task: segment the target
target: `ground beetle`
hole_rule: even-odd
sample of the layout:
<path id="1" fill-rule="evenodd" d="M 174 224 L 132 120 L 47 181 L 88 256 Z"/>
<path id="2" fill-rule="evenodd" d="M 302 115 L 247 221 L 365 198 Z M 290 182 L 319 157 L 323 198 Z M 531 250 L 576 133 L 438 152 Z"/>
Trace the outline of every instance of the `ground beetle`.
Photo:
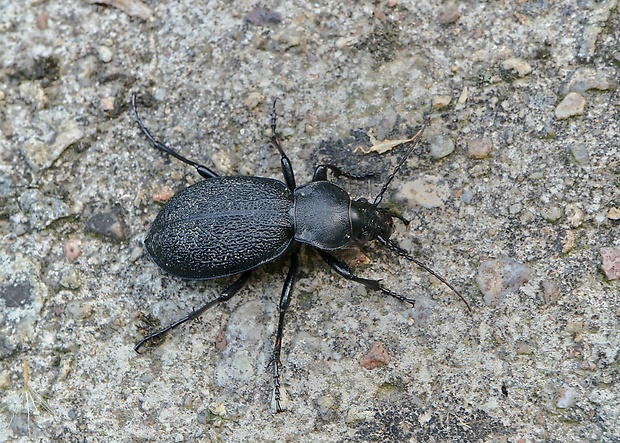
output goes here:
<path id="1" fill-rule="evenodd" d="M 389 238 L 393 230 L 393 217 L 408 223 L 404 218 L 378 206 L 389 185 L 420 140 L 425 124 L 372 203 L 364 199 L 352 200 L 346 191 L 327 180 L 327 173 L 354 179 L 363 179 L 372 175 L 358 175 L 346 173 L 336 166 L 327 164 L 317 166 L 311 183 L 296 187 L 292 165 L 282 148 L 276 133 L 276 116 L 274 99 L 271 121 L 271 143 L 279 152 L 285 181 L 253 176 L 232 176 L 220 177 L 207 167 L 189 160 L 156 140 L 144 126 L 137 113 L 134 93 L 131 104 L 135 119 L 142 132 L 154 147 L 194 167 L 204 180 L 184 189 L 169 200 L 156 217 L 144 241 L 147 252 L 157 265 L 170 274 L 187 279 L 203 280 L 214 279 L 240 274 L 239 278 L 226 288 L 220 296 L 172 324 L 146 337 L 135 346 L 136 352 L 145 343 L 188 321 L 196 318 L 215 304 L 230 299 L 246 282 L 252 270 L 289 252 L 291 258 L 279 305 L 279 318 L 274 349 L 271 360 L 274 382 L 273 402 L 276 412 L 282 411 L 279 376 L 281 348 L 285 313 L 290 303 L 292 289 L 298 266 L 298 252 L 300 244 L 307 244 L 315 248 L 323 260 L 337 273 L 345 278 L 413 305 L 414 301 L 383 286 L 380 281 L 362 278 L 353 274 L 348 265 L 328 252 L 345 247 L 349 242 L 376 240 L 398 255 L 415 263 L 436 277 L 463 298 L 448 282 L 425 265 L 409 255 Z"/>

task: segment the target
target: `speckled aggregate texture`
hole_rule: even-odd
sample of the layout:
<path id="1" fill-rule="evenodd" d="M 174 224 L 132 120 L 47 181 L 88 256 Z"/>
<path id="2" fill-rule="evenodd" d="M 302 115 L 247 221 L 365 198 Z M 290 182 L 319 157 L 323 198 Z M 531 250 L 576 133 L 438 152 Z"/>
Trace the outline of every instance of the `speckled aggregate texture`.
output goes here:
<path id="1" fill-rule="evenodd" d="M 616 0 L 452 2 L 419 0 L 276 2 L 231 1 L 110 1 L 108 6 L 84 1 L 0 0 L 0 401 L 0 442 L 403 442 L 521 442 L 620 441 L 620 283 L 603 273 L 600 253 L 620 247 L 618 211 L 620 204 L 620 15 Z M 179 328 L 139 356 L 132 349 L 144 334 L 179 318 L 213 298 L 231 281 L 188 282 L 164 274 L 144 253 L 142 240 L 161 206 L 157 196 L 167 187 L 178 191 L 200 180 L 194 169 L 153 150 L 135 125 L 129 110 L 131 92 L 136 92 L 144 124 L 161 140 L 220 173 L 282 178 L 277 152 L 268 144 L 271 97 L 278 96 L 279 132 L 300 184 L 308 182 L 317 163 L 334 163 L 351 172 L 378 174 L 367 181 L 336 180 L 354 196 L 373 199 L 405 150 L 402 145 L 382 154 L 360 152 L 376 141 L 410 138 L 428 115 L 431 125 L 382 202 L 412 221 L 408 227 L 399 225 L 392 239 L 457 286 L 472 305 L 473 313 L 440 282 L 374 243 L 361 246 L 370 263 L 354 270 L 416 300 L 415 308 L 371 292 L 332 273 L 313 250 L 303 250 L 292 304 L 286 319 L 282 361 L 286 412 L 273 415 L 270 402 L 272 379 L 267 367 L 275 333 L 278 300 L 288 263 L 284 257 L 257 270 L 237 296 Z M 53 412 L 27 410 L 18 400 L 24 358 L 30 363 L 29 389 L 43 395 Z M 379 341 L 390 362 L 368 370 L 359 361 Z M 481 263 L 485 263 L 485 297 L 476 283 Z M 102 221 L 101 231 L 84 228 Z"/>

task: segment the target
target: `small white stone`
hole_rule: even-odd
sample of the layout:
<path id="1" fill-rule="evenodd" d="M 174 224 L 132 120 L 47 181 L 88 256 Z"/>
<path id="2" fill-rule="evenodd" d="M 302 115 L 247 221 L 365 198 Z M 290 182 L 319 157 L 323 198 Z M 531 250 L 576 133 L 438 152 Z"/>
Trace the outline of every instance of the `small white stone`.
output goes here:
<path id="1" fill-rule="evenodd" d="M 432 107 L 436 109 L 440 109 L 445 107 L 449 105 L 451 101 L 451 96 L 441 95 L 433 97 L 432 102 Z"/>
<path id="2" fill-rule="evenodd" d="M 503 69 L 516 73 L 518 77 L 523 77 L 529 74 L 533 71 L 531 65 L 524 60 L 520 58 L 510 58 L 503 61 L 502 65 Z"/>
<path id="3" fill-rule="evenodd" d="M 99 60 L 103 62 L 103 63 L 107 63 L 111 61 L 113 57 L 113 53 L 111 49 L 104 45 L 102 45 L 97 48 Z"/>

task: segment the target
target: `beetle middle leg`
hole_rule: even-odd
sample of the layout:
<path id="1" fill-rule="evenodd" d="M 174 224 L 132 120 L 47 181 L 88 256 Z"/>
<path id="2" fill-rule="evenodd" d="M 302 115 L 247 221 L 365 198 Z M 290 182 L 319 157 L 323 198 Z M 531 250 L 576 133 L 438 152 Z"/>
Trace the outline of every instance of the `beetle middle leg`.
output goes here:
<path id="1" fill-rule="evenodd" d="M 167 332 L 188 321 L 198 318 L 202 313 L 218 303 L 229 300 L 233 296 L 240 290 L 247 281 L 252 271 L 246 271 L 236 280 L 224 290 L 220 296 L 215 299 L 210 301 L 197 310 L 192 311 L 192 312 L 179 320 L 152 334 L 144 338 L 134 347 L 134 351 L 139 353 L 139 349 L 147 342 L 159 337 Z"/>
<path id="2" fill-rule="evenodd" d="M 279 307 L 278 327 L 276 337 L 272 358 L 269 364 L 273 366 L 274 392 L 273 399 L 276 412 L 282 412 L 280 389 L 279 372 L 281 363 L 280 361 L 285 313 L 290 304 L 291 298 L 291 294 L 298 266 L 298 248 L 291 255 L 291 260 L 289 268 L 282 291 Z"/>

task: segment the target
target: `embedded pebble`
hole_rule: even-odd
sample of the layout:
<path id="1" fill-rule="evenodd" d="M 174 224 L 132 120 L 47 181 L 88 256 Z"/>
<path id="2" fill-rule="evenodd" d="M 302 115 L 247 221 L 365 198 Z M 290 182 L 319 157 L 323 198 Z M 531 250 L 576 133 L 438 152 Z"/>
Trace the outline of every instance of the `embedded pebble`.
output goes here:
<path id="1" fill-rule="evenodd" d="M 65 257 L 67 257 L 67 260 L 72 261 L 77 260 L 82 254 L 82 241 L 74 237 L 70 237 L 65 244 Z"/>
<path id="2" fill-rule="evenodd" d="M 449 105 L 451 101 L 451 97 L 449 96 L 442 95 L 440 96 L 436 96 L 432 98 L 432 107 L 436 109 L 440 109 L 445 107 Z"/>
<path id="3" fill-rule="evenodd" d="M 368 369 L 375 369 L 375 368 L 388 365 L 391 359 L 390 355 L 389 355 L 381 342 L 375 342 L 369 352 L 364 356 L 360 360 L 360 364 L 364 367 Z"/>
<path id="4" fill-rule="evenodd" d="M 5 358 L 13 353 L 16 347 L 30 339 L 34 333 L 35 326 L 40 319 L 40 312 L 49 294 L 48 288 L 43 282 L 40 261 L 34 260 L 19 252 L 12 252 L 8 254 L 0 249 L 0 338 L 0 358 Z"/>
<path id="5" fill-rule="evenodd" d="M 261 93 L 257 92 L 251 92 L 246 98 L 244 101 L 245 106 L 246 106 L 251 109 L 253 109 L 257 107 L 263 103 L 265 99 L 265 98 Z"/>
<path id="6" fill-rule="evenodd" d="M 607 213 L 606 217 L 611 220 L 619 220 L 620 218 L 620 209 L 615 207 L 611 207 Z"/>
<path id="7" fill-rule="evenodd" d="M 469 156 L 475 159 L 482 159 L 486 158 L 489 154 L 493 147 L 492 139 L 485 137 L 485 138 L 475 139 L 469 142 L 467 147 Z"/>
<path id="8" fill-rule="evenodd" d="M 20 207 L 22 211 L 26 216 L 29 224 L 33 229 L 41 230 L 50 225 L 55 221 L 61 218 L 69 216 L 72 212 L 69 206 L 59 199 L 45 196 L 37 189 L 29 189 L 20 195 L 19 200 Z"/>
<path id="9" fill-rule="evenodd" d="M 320 414 L 324 415 L 328 413 L 335 406 L 335 402 L 333 398 L 331 396 L 323 395 L 325 396 L 320 396 L 316 401 L 317 406 Z"/>
<path id="10" fill-rule="evenodd" d="M 277 34 L 274 38 L 274 40 L 280 43 L 284 46 L 284 50 L 300 45 L 302 40 L 302 35 L 298 27 L 290 27 Z"/>
<path id="11" fill-rule="evenodd" d="M 49 97 L 40 83 L 29 81 L 23 81 L 18 87 L 19 95 L 23 100 L 37 109 L 40 110 L 46 107 L 49 103 Z M 43 111 L 41 115 L 46 116 L 50 114 L 50 111 Z M 42 137 L 46 137 L 47 134 L 43 134 Z"/>
<path id="12" fill-rule="evenodd" d="M 575 92 L 570 92 L 558 105 L 555 110 L 555 115 L 557 119 L 562 120 L 570 118 L 570 117 L 583 114 L 586 102 L 584 98 L 579 93 Z"/>
<path id="13" fill-rule="evenodd" d="M 517 355 L 530 355 L 533 353 L 532 346 L 528 343 L 524 341 L 518 339 L 515 343 L 515 350 Z"/>
<path id="14" fill-rule="evenodd" d="M 577 163 L 581 165 L 585 165 L 589 164 L 589 158 L 590 160 L 589 154 L 586 147 L 584 143 L 572 143 L 569 148 L 573 157 Z"/>
<path id="15" fill-rule="evenodd" d="M 36 24 L 37 28 L 41 30 L 45 30 L 48 29 L 49 14 L 44 13 L 39 15 L 36 18 Z"/>
<path id="16" fill-rule="evenodd" d="M 473 198 L 474 193 L 473 192 L 470 188 L 463 188 L 462 192 L 460 197 L 463 202 L 467 204 L 470 204 Z"/>
<path id="17" fill-rule="evenodd" d="M 574 249 L 575 245 L 576 236 L 574 230 L 563 230 L 558 235 L 560 242 L 562 245 L 562 253 L 565 254 L 569 252 Z"/>
<path id="18" fill-rule="evenodd" d="M 130 233 L 129 228 L 119 214 L 115 211 L 110 211 L 108 212 L 95 214 L 88 220 L 85 226 L 86 230 L 95 234 L 104 236 L 116 241 L 124 241 L 129 237 Z"/>
<path id="19" fill-rule="evenodd" d="M 583 93 L 589 90 L 609 90 L 613 89 L 618 85 L 614 78 L 614 74 L 607 70 L 603 69 L 595 69 L 588 67 L 584 67 L 575 71 L 569 83 L 569 89 L 579 93 Z"/>
<path id="20" fill-rule="evenodd" d="M 550 304 L 554 304 L 558 302 L 559 296 L 559 289 L 558 285 L 554 282 L 550 280 L 543 280 L 541 283 L 543 290 L 543 296 L 546 303 Z"/>
<path id="21" fill-rule="evenodd" d="M 215 348 L 219 351 L 223 351 L 227 348 L 228 344 L 228 342 L 226 338 L 226 335 L 224 331 L 221 331 L 216 335 L 215 340 Z"/>
<path id="22" fill-rule="evenodd" d="M 465 86 L 462 91 L 457 102 L 460 105 L 466 103 L 469 97 L 469 90 L 467 86 Z"/>
<path id="23" fill-rule="evenodd" d="M 514 73 L 519 77 L 523 77 L 531 73 L 533 69 L 532 69 L 531 65 L 524 60 L 520 58 L 510 58 L 502 61 L 502 68 L 507 71 L 510 71 Z"/>
<path id="24" fill-rule="evenodd" d="M 7 120 L 2 120 L 4 121 L 0 121 L 0 132 L 7 138 L 12 138 L 14 134 L 14 130 L 13 126 L 11 122 Z"/>
<path id="25" fill-rule="evenodd" d="M 522 204 L 517 202 L 509 206 L 509 213 L 512 215 L 516 215 L 520 213 L 522 209 Z"/>
<path id="26" fill-rule="evenodd" d="M 496 305 L 505 296 L 516 291 L 526 282 L 531 278 L 531 270 L 526 266 L 514 260 L 504 257 L 486 261 L 480 264 L 476 277 L 476 282 L 484 297 L 484 302 L 488 305 Z"/>
<path id="27" fill-rule="evenodd" d="M 373 420 L 375 416 L 375 412 L 372 410 L 365 410 L 358 406 L 353 405 L 348 408 L 346 417 L 344 418 L 345 423 L 353 423 L 363 421 L 369 421 Z"/>
<path id="28" fill-rule="evenodd" d="M 579 392 L 573 388 L 567 388 L 563 387 L 563 388 L 558 389 L 558 394 L 556 402 L 556 406 L 559 408 L 564 409 L 574 406 L 579 396 Z"/>
<path id="29" fill-rule="evenodd" d="M 571 227 L 575 228 L 580 226 L 583 223 L 584 215 L 583 211 L 574 203 L 570 203 L 565 206 L 564 211 L 566 215 L 568 221 Z"/>
<path id="30" fill-rule="evenodd" d="M 153 20 L 153 10 L 145 3 L 139 0 L 84 0 L 88 3 L 93 4 L 104 4 L 109 5 L 118 9 L 130 16 L 137 17 L 147 21 Z"/>
<path id="31" fill-rule="evenodd" d="M 107 112 L 114 110 L 115 105 L 114 104 L 114 100 L 108 97 L 102 97 L 100 101 L 100 108 L 104 111 L 109 111 Z"/>
<path id="32" fill-rule="evenodd" d="M 212 414 L 217 416 L 224 417 L 228 414 L 225 405 L 222 403 L 213 403 L 208 406 L 209 410 Z"/>
<path id="33" fill-rule="evenodd" d="M 161 186 L 154 191 L 152 195 L 152 200 L 157 203 L 164 204 L 174 196 L 174 191 L 171 187 L 167 186 Z"/>
<path id="34" fill-rule="evenodd" d="M 245 21 L 253 25 L 260 26 L 278 24 L 282 21 L 279 13 L 271 11 L 267 9 L 260 6 L 255 6 L 245 17 Z"/>
<path id="35" fill-rule="evenodd" d="M 437 159 L 442 158 L 447 156 L 453 152 L 455 148 L 455 144 L 453 140 L 449 137 L 445 135 L 438 135 L 429 139 L 430 149 L 430 154 L 433 158 Z"/>
<path id="36" fill-rule="evenodd" d="M 44 141 L 35 136 L 31 137 L 24 142 L 21 149 L 30 167 L 35 171 L 49 168 L 58 157 L 63 153 L 66 148 L 80 140 L 84 134 L 77 121 L 70 119 L 66 119 L 55 124 L 52 122 L 48 122 L 51 131 L 56 131 Z M 55 116 L 49 116 L 41 119 L 49 118 L 53 120 Z"/>
<path id="37" fill-rule="evenodd" d="M 457 23 L 461 16 L 461 14 L 455 9 L 447 9 L 444 13 L 440 14 L 438 18 L 439 23 L 443 25 L 447 25 Z M 451 5 L 447 7 L 450 8 L 454 5 Z"/>
<path id="38" fill-rule="evenodd" d="M 67 311 L 72 314 L 75 318 L 80 319 L 85 319 L 91 316 L 93 312 L 94 308 L 94 298 L 90 297 L 86 297 L 81 299 L 69 301 L 66 305 Z"/>
<path id="39" fill-rule="evenodd" d="M 362 251 L 357 245 L 354 244 L 343 249 L 332 251 L 332 253 L 345 262 L 351 266 L 356 268 L 360 267 L 367 266 L 371 263 L 371 259 L 365 254 Z"/>
<path id="40" fill-rule="evenodd" d="M 113 57 L 113 53 L 111 49 L 108 47 L 104 45 L 100 45 L 97 49 L 98 56 L 100 61 L 104 62 L 102 63 L 107 63 L 111 61 Z"/>
<path id="41" fill-rule="evenodd" d="M 350 36 L 351 37 L 342 37 L 336 40 L 336 44 L 335 44 L 338 49 L 343 49 L 349 47 L 350 47 L 357 43 L 358 39 L 354 37 Z"/>
<path id="42" fill-rule="evenodd" d="M 445 181 L 438 177 L 429 175 L 404 184 L 400 188 L 396 195 L 396 199 L 404 200 L 411 204 L 417 204 L 426 208 L 432 208 L 442 206 L 449 196 L 449 188 Z"/>
<path id="43" fill-rule="evenodd" d="M 59 282 L 61 286 L 67 289 L 73 289 L 71 290 L 79 289 L 82 285 L 81 279 L 77 269 L 71 268 L 64 268 L 61 272 L 60 278 Z"/>
<path id="44" fill-rule="evenodd" d="M 542 208 L 541 210 L 541 214 L 547 221 L 551 222 L 555 222 L 561 218 L 563 214 L 561 208 L 560 208 L 556 206 L 549 206 L 551 207 Z"/>
<path id="45" fill-rule="evenodd" d="M 90 54 L 81 59 L 77 60 L 75 68 L 76 70 L 76 78 L 80 86 L 86 87 L 91 86 L 93 80 L 96 76 L 99 65 L 96 55 Z"/>
<path id="46" fill-rule="evenodd" d="M 620 278 L 620 247 L 602 247 L 600 251 L 602 265 L 601 266 L 606 275 L 609 280 L 615 280 Z"/>

